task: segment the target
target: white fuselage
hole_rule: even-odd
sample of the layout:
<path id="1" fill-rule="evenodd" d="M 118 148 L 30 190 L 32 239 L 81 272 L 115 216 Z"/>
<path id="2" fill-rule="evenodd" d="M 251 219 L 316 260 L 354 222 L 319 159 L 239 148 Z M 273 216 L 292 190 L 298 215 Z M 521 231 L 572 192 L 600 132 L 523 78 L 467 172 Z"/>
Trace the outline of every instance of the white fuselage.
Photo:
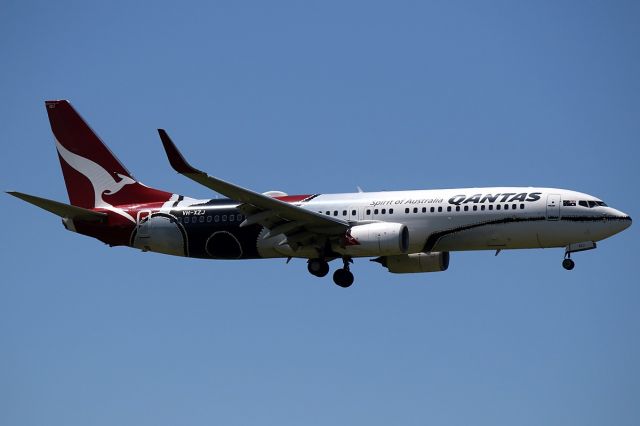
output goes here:
<path id="1" fill-rule="evenodd" d="M 602 240 L 627 228 L 631 222 L 629 216 L 613 208 L 607 206 L 595 197 L 574 191 L 551 188 L 513 187 L 478 188 L 376 192 L 320 195 L 310 201 L 295 204 L 307 209 L 360 223 L 377 222 L 391 222 L 404 224 L 409 228 L 410 243 L 409 252 L 434 251 L 450 251 L 563 247 L 573 243 Z"/>

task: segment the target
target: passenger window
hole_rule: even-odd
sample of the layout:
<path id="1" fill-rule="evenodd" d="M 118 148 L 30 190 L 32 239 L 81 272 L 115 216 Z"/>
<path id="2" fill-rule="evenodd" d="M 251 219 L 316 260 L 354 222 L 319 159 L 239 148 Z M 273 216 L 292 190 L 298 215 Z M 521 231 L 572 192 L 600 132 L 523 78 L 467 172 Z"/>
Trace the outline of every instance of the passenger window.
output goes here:
<path id="1" fill-rule="evenodd" d="M 366 212 L 367 215 L 370 215 L 371 214 L 371 210 L 369 209 L 367 209 Z"/>
<path id="2" fill-rule="evenodd" d="M 243 215 L 239 215 L 241 214 L 237 215 L 237 219 L 238 221 L 242 221 L 243 219 Z"/>
<path id="3" fill-rule="evenodd" d="M 326 211 L 325 213 L 326 215 L 330 215 L 330 211 Z"/>
<path id="4" fill-rule="evenodd" d="M 497 204 L 499 205 L 496 205 L 496 210 L 500 210 L 501 209 L 501 205 Z"/>
<path id="5" fill-rule="evenodd" d="M 393 209 L 389 209 L 389 214 L 393 214 Z"/>
<path id="6" fill-rule="evenodd" d="M 406 212 L 408 214 L 410 211 L 409 207 L 408 209 L 407 207 L 405 210 L 405 214 Z"/>
<path id="7" fill-rule="evenodd" d="M 473 207 L 473 211 L 477 211 L 478 207 L 479 206 L 475 205 Z"/>
<path id="8" fill-rule="evenodd" d="M 460 211 L 460 206 L 456 206 L 456 211 Z"/>
<path id="9" fill-rule="evenodd" d="M 451 212 L 451 206 L 447 206 L 447 212 Z"/>
<path id="10" fill-rule="evenodd" d="M 212 216 L 207 216 L 207 220 L 206 218 L 207 223 L 210 223 L 212 220 Z"/>
<path id="11" fill-rule="evenodd" d="M 525 208 L 525 204 L 520 204 L 520 209 L 524 209 Z"/>
<path id="12" fill-rule="evenodd" d="M 205 216 L 204 218 L 204 216 L 200 216 L 199 221 L 200 223 L 204 223 Z"/>
<path id="13" fill-rule="evenodd" d="M 351 216 L 356 216 L 357 214 L 356 210 L 352 210 L 351 214 L 353 215 Z"/>
<path id="14" fill-rule="evenodd" d="M 515 204 L 513 204 L 512 207 L 513 210 L 517 209 L 517 205 Z"/>
<path id="15" fill-rule="evenodd" d="M 493 210 L 493 205 L 489 205 L 488 208 L 489 210 Z"/>
<path id="16" fill-rule="evenodd" d="M 189 217 L 184 217 L 184 223 L 187 224 L 190 222 Z"/>
<path id="17" fill-rule="evenodd" d="M 381 212 L 381 214 L 386 214 L 386 209 L 382 209 Z"/>
<path id="18" fill-rule="evenodd" d="M 434 207 L 431 207 L 430 210 L 431 213 L 434 213 L 435 209 Z"/>
<path id="19" fill-rule="evenodd" d="M 227 217 L 226 215 L 222 215 L 222 221 L 225 222 L 227 221 Z"/>
<path id="20" fill-rule="evenodd" d="M 438 208 L 438 212 L 442 212 L 443 208 L 441 206 L 439 207 Z"/>
<path id="21" fill-rule="evenodd" d="M 374 215 L 377 215 L 379 210 L 378 209 L 374 209 Z"/>
<path id="22" fill-rule="evenodd" d="M 347 210 L 343 210 L 342 214 L 344 215 L 342 216 L 346 216 L 347 214 Z"/>
<path id="23" fill-rule="evenodd" d="M 219 222 L 220 218 L 219 215 L 215 215 L 214 220 L 215 222 Z"/>
<path id="24" fill-rule="evenodd" d="M 417 208 L 413 208 L 413 213 L 418 213 L 418 208 L 416 207 Z"/>
<path id="25" fill-rule="evenodd" d="M 464 207 L 464 211 L 468 211 L 469 210 L 469 206 L 467 205 L 465 206 Z"/>
<path id="26" fill-rule="evenodd" d="M 485 211 L 486 206 L 485 205 L 481 205 L 481 211 Z"/>
<path id="27" fill-rule="evenodd" d="M 507 204 L 504 205 L 504 210 L 508 210 L 509 209 L 509 205 Z"/>

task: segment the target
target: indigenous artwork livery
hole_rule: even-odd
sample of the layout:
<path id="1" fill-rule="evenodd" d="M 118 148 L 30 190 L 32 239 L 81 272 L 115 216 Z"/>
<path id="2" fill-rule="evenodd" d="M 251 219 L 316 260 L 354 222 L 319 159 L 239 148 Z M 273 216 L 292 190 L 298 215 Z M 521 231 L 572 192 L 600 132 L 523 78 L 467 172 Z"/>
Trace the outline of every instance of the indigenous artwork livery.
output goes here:
<path id="1" fill-rule="evenodd" d="M 179 173 L 229 198 L 200 200 L 147 187 L 138 181 L 111 152 L 66 100 L 45 102 L 70 202 L 66 204 L 17 192 L 8 193 L 62 217 L 66 229 L 98 239 L 111 246 L 130 246 L 138 249 L 179 256 L 213 259 L 306 258 L 309 272 L 319 278 L 328 274 L 330 261 L 338 259 L 343 263 L 333 274 L 334 282 L 342 287 L 349 287 L 354 281 L 350 266 L 354 258 L 371 258 L 393 273 L 411 273 L 445 271 L 449 264 L 449 253 L 453 251 L 518 249 L 565 247 L 563 267 L 568 270 L 575 268 L 571 253 L 596 248 L 596 242 L 622 231 L 631 225 L 630 217 L 588 194 L 563 189 L 505 187 L 292 195 L 277 191 L 258 193 L 211 176 L 191 166 L 184 158 L 164 130 L 160 129 L 159 134 L 171 166 Z"/>

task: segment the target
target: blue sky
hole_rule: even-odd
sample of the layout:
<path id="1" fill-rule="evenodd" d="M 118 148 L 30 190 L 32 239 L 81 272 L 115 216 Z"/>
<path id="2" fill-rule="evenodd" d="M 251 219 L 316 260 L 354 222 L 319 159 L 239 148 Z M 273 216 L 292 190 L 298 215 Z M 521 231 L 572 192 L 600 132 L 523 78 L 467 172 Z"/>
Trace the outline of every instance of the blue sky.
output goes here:
<path id="1" fill-rule="evenodd" d="M 0 158 L 2 187 L 67 201 L 43 100 L 68 98 L 130 170 L 148 185 L 197 197 L 211 197 L 210 191 L 173 173 L 166 161 L 155 128 L 165 127 L 189 159 L 207 172 L 259 191 L 282 190 L 291 194 L 380 190 L 502 185 L 551 186 L 588 192 L 637 218 L 640 207 L 637 190 L 640 125 L 640 5 L 636 2 L 553 1 L 549 2 L 191 2 L 34 2 L 9 0 L 0 4 L 0 77 L 3 154 Z M 201 261 L 114 248 L 64 230 L 57 218 L 5 195 L 0 200 L 5 230 L 1 241 L 3 277 L 0 288 L 0 425 L 214 424 L 525 425 L 637 425 L 640 421 L 640 295 L 637 276 L 637 224 L 591 251 L 575 255 L 576 269 L 569 273 L 561 268 L 562 250 L 453 253 L 447 273 L 395 275 L 366 260 L 355 261 L 356 284 L 346 291 L 308 274 L 303 261 L 268 260 L 241 262 Z"/>

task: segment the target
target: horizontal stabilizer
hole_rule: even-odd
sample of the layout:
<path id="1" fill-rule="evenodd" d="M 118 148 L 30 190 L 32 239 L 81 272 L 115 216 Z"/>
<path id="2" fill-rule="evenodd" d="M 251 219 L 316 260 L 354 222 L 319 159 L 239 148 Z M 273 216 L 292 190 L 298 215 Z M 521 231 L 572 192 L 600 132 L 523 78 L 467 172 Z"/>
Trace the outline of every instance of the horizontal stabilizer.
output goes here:
<path id="1" fill-rule="evenodd" d="M 59 202 L 18 192 L 12 191 L 7 191 L 7 193 L 50 212 L 63 218 L 67 218 L 76 220 L 91 221 L 104 221 L 108 218 L 106 213 L 98 212 L 80 207 L 74 206 Z"/>

